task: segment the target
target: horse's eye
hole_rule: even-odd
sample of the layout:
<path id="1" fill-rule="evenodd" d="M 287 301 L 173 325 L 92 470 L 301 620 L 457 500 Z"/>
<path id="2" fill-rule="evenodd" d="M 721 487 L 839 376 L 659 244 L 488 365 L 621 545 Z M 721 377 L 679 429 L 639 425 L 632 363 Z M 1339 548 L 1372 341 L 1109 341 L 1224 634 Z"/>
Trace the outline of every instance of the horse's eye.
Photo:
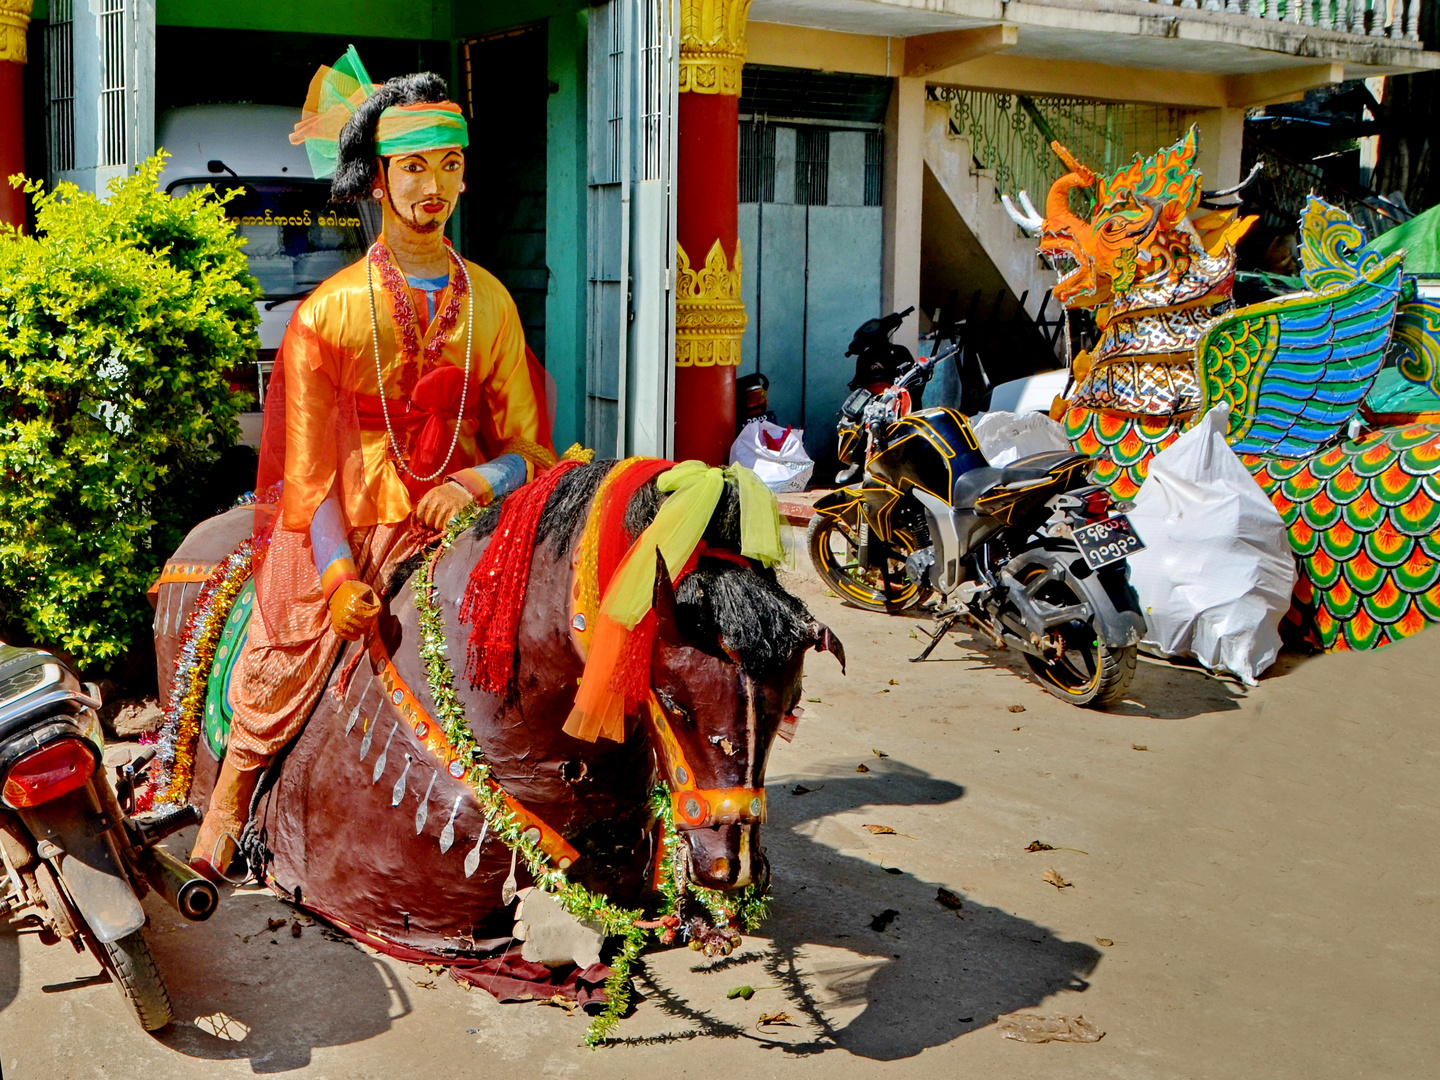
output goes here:
<path id="1" fill-rule="evenodd" d="M 667 713 L 672 719 L 684 721 L 688 723 L 692 722 L 691 717 L 688 711 L 663 690 L 655 689 L 656 696 Z"/>

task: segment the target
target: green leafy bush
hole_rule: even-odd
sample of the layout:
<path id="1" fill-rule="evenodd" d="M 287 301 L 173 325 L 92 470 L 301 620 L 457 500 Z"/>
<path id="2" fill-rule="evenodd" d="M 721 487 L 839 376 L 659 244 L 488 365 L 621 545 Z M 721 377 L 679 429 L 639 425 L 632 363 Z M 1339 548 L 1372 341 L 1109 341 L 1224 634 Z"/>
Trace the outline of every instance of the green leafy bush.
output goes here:
<path id="1" fill-rule="evenodd" d="M 232 226 L 215 196 L 200 191 L 175 200 L 155 189 L 164 158 L 155 157 L 129 177 L 112 182 L 105 202 L 65 183 L 48 192 L 37 182 L 24 183 L 36 209 L 36 234 L 0 231 L 0 631 L 64 650 L 88 670 L 115 660 L 148 637 L 151 615 L 145 592 L 189 527 L 216 508 L 209 476 L 221 452 L 236 443 L 241 405 L 226 379 L 226 371 L 254 358 L 257 289 Z"/>

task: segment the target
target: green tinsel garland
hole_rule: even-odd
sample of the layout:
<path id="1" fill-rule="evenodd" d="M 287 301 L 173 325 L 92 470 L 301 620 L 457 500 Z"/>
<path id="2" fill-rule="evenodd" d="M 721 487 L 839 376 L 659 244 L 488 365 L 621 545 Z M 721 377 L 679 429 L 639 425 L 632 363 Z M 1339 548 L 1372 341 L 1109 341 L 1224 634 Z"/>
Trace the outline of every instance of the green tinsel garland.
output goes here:
<path id="1" fill-rule="evenodd" d="M 416 571 L 414 595 L 420 630 L 419 649 L 438 719 L 466 769 L 466 777 L 489 824 L 489 831 L 522 856 L 537 886 L 552 895 L 572 916 L 599 926 L 603 935 L 623 938 L 618 952 L 610 962 L 612 973 L 606 983 L 607 1006 L 588 1028 L 585 1043 L 593 1047 L 603 1042 L 629 1006 L 631 996 L 630 969 L 646 943 L 647 930 L 634 925 L 643 918 L 643 912 L 614 906 L 605 895 L 588 890 L 549 864 L 537 841 L 529 838 L 503 800 L 498 788 L 489 784 L 490 768 L 466 718 L 454 686 L 454 675 L 448 661 L 443 614 L 433 595 L 429 560 Z M 753 932 L 765 915 L 768 901 L 758 886 L 748 886 L 734 904 L 717 891 L 690 884 L 686 888 L 706 907 L 718 925 L 735 924 Z M 673 869 L 673 855 L 680 838 L 674 826 L 668 791 L 661 784 L 652 798 L 664 829 L 661 886 L 666 902 L 662 916 L 675 912 L 680 896 Z M 481 509 L 473 504 L 453 519 L 440 544 L 440 552 L 448 551 L 454 541 L 477 517 Z"/>

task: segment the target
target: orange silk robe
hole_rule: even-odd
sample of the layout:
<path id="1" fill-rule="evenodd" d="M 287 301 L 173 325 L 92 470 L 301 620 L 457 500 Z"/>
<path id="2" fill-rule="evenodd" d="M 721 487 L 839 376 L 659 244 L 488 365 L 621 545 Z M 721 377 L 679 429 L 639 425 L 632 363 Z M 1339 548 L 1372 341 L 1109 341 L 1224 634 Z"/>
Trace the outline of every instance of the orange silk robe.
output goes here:
<path id="1" fill-rule="evenodd" d="M 283 408 L 285 440 L 280 519 L 255 574 L 259 616 L 254 618 L 230 688 L 234 715 L 227 755 L 241 771 L 261 767 L 298 733 L 311 712 L 343 643 L 334 633 L 308 532 L 312 517 L 337 480 L 349 541 L 359 578 L 375 587 L 425 539 L 408 527 L 413 503 L 391 452 L 386 430 L 361 428 L 355 394 L 385 394 L 393 417 L 403 414 L 411 385 L 435 365 L 447 363 L 463 370 L 469 300 L 464 296 L 454 305 L 456 269 L 428 327 L 423 297 L 414 295 L 391 260 L 372 270 L 382 378 L 377 378 L 366 259 L 327 279 L 295 312 L 282 345 L 284 388 L 267 400 L 268 409 Z M 546 404 L 535 392 L 518 312 L 508 292 L 491 274 L 468 260 L 465 265 L 474 294 L 471 375 L 479 387 L 478 418 L 461 422 L 459 438 L 443 474 L 455 473 L 505 453 L 516 453 L 542 468 L 554 462 L 542 421 Z M 417 315 L 406 348 L 406 321 L 396 311 L 407 304 Z M 407 460 L 414 434 L 396 431 Z M 447 421 L 442 449 L 449 446 L 453 421 Z M 278 417 L 267 416 L 267 435 Z"/>
<path id="2" fill-rule="evenodd" d="M 389 448 L 386 430 L 362 430 L 354 413 L 353 393 L 385 394 L 393 417 L 415 380 L 437 363 L 464 369 L 469 299 L 455 296 L 457 273 L 452 266 L 451 283 L 436 301 L 436 316 L 426 328 L 423 299 L 413 326 L 420 355 L 405 348 L 402 320 L 397 317 L 397 305 L 408 303 L 416 311 L 416 298 L 396 268 L 388 283 L 379 267 L 371 271 L 383 386 L 377 376 L 366 259 L 328 278 L 295 312 L 281 348 L 285 380 L 285 458 L 281 526 L 293 530 L 305 529 L 339 475 L 344 518 L 351 529 L 403 521 L 409 517 L 413 504 Z M 458 442 L 444 473 L 453 473 L 512 450 L 528 458 L 541 441 L 545 402 L 537 398 L 526 359 L 523 331 L 514 301 L 493 274 L 466 260 L 465 265 L 474 294 L 471 375 L 481 388 L 480 419 L 462 422 Z M 408 449 L 404 435 L 396 431 L 403 449 Z M 444 316 L 451 307 L 453 322 Z"/>

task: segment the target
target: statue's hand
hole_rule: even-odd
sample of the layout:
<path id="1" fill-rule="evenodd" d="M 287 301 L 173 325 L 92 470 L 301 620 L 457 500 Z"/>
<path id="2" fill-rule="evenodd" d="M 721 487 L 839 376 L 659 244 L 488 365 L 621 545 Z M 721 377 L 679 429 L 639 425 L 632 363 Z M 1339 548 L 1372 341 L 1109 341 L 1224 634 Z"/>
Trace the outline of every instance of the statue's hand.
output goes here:
<path id="1" fill-rule="evenodd" d="M 434 532 L 441 532 L 448 526 L 453 517 L 468 505 L 472 500 L 471 494 L 457 483 L 446 483 L 440 484 L 424 494 L 416 506 L 414 512 L 415 518 L 424 526 Z"/>
<path id="2" fill-rule="evenodd" d="M 359 640 L 371 626 L 381 610 L 381 605 L 373 589 L 361 581 L 352 579 L 342 582 L 331 596 L 328 603 L 334 631 L 339 637 L 349 640 Z"/>

